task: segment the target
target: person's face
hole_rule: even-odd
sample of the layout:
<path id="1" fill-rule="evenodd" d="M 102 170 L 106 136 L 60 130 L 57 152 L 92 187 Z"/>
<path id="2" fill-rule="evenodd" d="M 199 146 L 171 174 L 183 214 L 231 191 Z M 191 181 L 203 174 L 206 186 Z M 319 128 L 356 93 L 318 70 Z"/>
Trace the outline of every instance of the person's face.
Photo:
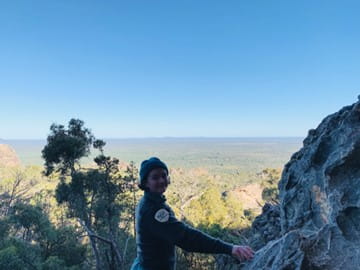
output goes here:
<path id="1" fill-rule="evenodd" d="M 152 170 L 151 170 L 147 178 L 146 185 L 145 185 L 151 193 L 152 192 L 163 194 L 166 190 L 168 185 L 168 175 L 166 170 L 162 168 L 156 168 Z"/>

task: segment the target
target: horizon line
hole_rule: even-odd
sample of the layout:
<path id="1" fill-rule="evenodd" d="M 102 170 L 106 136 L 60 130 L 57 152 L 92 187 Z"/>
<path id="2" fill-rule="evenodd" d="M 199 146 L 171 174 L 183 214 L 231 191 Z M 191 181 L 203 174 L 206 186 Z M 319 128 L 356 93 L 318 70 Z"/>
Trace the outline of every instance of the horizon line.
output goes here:
<path id="1" fill-rule="evenodd" d="M 303 138 L 307 137 L 296 135 L 298 136 L 159 136 L 137 137 L 102 137 L 104 138 L 99 137 L 96 139 L 107 140 L 124 140 L 131 139 L 135 140 L 140 139 L 260 139 L 287 138 Z M 39 141 L 46 140 L 46 138 L 9 138 L 5 139 L 0 137 L 0 141 Z"/>

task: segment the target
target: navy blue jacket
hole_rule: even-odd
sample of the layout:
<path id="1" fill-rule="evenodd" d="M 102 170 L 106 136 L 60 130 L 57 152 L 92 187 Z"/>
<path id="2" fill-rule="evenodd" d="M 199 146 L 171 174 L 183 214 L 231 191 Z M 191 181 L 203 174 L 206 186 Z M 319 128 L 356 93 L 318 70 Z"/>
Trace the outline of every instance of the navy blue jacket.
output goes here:
<path id="1" fill-rule="evenodd" d="M 191 227 L 176 219 L 175 215 L 170 206 L 165 203 L 166 198 L 162 195 L 145 191 L 144 195 L 138 205 L 136 211 L 136 227 L 137 235 L 136 239 L 137 245 L 137 257 L 131 269 L 156 270 L 173 270 L 175 261 L 175 245 L 189 252 L 214 253 L 231 254 L 233 245 L 214 238 Z"/>

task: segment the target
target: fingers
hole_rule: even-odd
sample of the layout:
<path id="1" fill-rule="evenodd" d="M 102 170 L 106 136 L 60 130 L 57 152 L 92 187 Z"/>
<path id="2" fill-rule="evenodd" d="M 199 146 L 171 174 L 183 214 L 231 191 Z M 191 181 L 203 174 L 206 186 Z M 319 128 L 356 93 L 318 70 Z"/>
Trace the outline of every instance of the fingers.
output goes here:
<path id="1" fill-rule="evenodd" d="M 254 254 L 253 250 L 249 247 L 248 246 L 244 246 L 243 249 L 243 253 L 246 259 L 247 260 L 252 259 Z"/>
<path id="2" fill-rule="evenodd" d="M 246 246 L 234 246 L 232 254 L 240 260 L 240 261 L 249 260 L 253 258 L 254 254 L 254 252 L 250 247 Z"/>
<path id="3" fill-rule="evenodd" d="M 235 257 L 240 261 L 244 261 L 245 259 L 245 258 L 242 254 L 242 253 L 237 250 L 233 253 L 234 257 Z"/>

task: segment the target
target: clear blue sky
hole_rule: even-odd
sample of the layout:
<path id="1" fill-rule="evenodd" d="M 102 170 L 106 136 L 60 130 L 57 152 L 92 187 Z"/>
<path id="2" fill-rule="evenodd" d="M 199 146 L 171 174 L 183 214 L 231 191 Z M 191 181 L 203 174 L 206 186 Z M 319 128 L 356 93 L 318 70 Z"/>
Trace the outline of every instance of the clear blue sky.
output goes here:
<path id="1" fill-rule="evenodd" d="M 360 89 L 360 1 L 269 1 L 263 0 L 209 1 L 188 0 L 170 1 L 72 1 L 68 0 L 22 1 L 0 1 L 0 139 L 45 139 L 52 122 L 66 124 L 70 118 L 81 118 L 98 138 L 185 136 L 245 136 L 305 136 L 310 128 L 315 128 L 325 116 L 357 101 Z"/>

